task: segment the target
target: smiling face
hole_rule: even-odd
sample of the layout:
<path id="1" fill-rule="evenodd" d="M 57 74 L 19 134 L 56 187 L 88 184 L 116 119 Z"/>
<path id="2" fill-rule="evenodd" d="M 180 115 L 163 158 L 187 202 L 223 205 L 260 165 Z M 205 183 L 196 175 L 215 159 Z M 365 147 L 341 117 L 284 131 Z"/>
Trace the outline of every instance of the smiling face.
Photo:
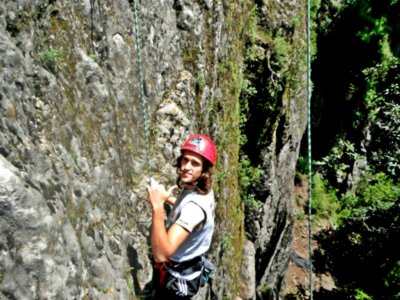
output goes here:
<path id="1" fill-rule="evenodd" d="M 193 183 L 197 181 L 201 175 L 203 170 L 203 161 L 201 156 L 193 152 L 189 151 L 185 151 L 182 158 L 181 162 L 180 173 L 180 180 L 184 183 Z"/>

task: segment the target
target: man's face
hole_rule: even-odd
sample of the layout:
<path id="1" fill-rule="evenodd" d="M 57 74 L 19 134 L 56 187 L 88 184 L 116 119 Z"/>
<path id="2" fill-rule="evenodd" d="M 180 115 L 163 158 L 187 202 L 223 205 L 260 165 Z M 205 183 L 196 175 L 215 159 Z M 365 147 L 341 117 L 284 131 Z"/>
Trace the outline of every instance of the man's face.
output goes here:
<path id="1" fill-rule="evenodd" d="M 193 152 L 189 151 L 185 151 L 181 162 L 180 173 L 180 178 L 182 182 L 187 183 L 193 183 L 197 181 L 201 175 L 202 173 L 203 166 L 203 162 L 201 156 Z"/>

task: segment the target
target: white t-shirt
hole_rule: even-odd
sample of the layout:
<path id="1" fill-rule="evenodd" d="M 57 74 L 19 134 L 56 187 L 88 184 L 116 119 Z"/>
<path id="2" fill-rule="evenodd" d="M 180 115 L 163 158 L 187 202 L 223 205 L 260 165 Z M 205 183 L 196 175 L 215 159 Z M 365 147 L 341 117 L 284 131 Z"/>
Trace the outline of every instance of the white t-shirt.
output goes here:
<path id="1" fill-rule="evenodd" d="M 201 207 L 193 202 L 189 202 L 183 206 L 179 216 L 175 223 L 181 226 L 185 229 L 190 232 L 192 232 L 195 227 L 205 220 L 205 214 Z"/>
<path id="2" fill-rule="evenodd" d="M 178 224 L 190 232 L 189 236 L 185 240 L 176 251 L 169 259 L 176 262 L 180 262 L 187 261 L 203 254 L 209 249 L 214 228 L 214 217 L 215 203 L 213 191 L 211 191 L 205 195 L 201 195 L 193 190 L 184 190 L 180 195 L 177 200 L 168 216 L 166 227 L 168 228 L 173 224 Z M 196 229 L 196 226 L 201 223 L 204 224 Z"/>

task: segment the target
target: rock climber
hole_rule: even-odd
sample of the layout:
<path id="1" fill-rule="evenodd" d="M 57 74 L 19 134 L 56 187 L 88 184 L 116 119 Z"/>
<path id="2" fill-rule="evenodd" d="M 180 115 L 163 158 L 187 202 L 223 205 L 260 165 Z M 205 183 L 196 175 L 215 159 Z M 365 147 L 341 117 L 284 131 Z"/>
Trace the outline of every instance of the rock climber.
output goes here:
<path id="1" fill-rule="evenodd" d="M 213 266 L 204 256 L 205 252 L 209 249 L 214 228 L 214 214 L 215 202 L 212 188 L 213 178 L 213 168 L 216 161 L 217 151 L 214 141 L 206 135 L 196 134 L 189 137 L 181 146 L 181 154 L 177 160 L 176 166 L 178 175 L 176 184 L 182 189 L 180 194 L 176 199 L 172 195 L 173 187 L 168 189 L 154 181 L 147 189 L 149 202 L 152 208 L 151 244 L 155 267 L 155 283 L 157 299 L 189 299 L 198 292 L 199 287 L 204 285 Z M 173 204 L 172 208 L 165 222 L 164 201 Z"/>

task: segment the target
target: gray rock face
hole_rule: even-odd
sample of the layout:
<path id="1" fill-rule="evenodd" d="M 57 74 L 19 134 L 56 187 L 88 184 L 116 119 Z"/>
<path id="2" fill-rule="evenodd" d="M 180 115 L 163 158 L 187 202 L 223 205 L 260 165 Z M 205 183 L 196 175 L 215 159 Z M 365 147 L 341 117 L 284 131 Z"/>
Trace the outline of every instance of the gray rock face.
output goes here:
<path id="1" fill-rule="evenodd" d="M 77 239 L 69 223 L 61 224 L 65 217 L 61 214 L 52 214 L 42 194 L 33 186 L 28 183 L 28 174 L 21 172 L 2 156 L 0 156 L 0 204 L 1 218 L 0 222 L 1 234 L 1 268 L 2 272 L 1 289 L 4 295 L 13 295 L 19 299 L 52 298 L 59 296 L 66 300 L 79 296 L 77 287 L 66 290 L 65 286 L 70 282 L 83 282 L 84 269 L 82 263 L 82 257 Z"/>
<path id="2" fill-rule="evenodd" d="M 239 285 L 240 292 L 239 294 L 242 299 L 255 299 L 256 293 L 255 294 L 256 286 L 256 275 L 255 273 L 256 269 L 255 260 L 256 256 L 255 249 L 253 243 L 247 240 L 244 246 L 241 265 L 240 280 L 240 287 Z"/>
<path id="3" fill-rule="evenodd" d="M 276 149 L 276 136 L 265 152 L 263 163 L 266 171 L 266 185 L 270 191 L 264 207 L 259 237 L 254 246 L 246 244 L 244 259 L 234 260 L 242 256 L 243 236 L 240 231 L 243 213 L 238 195 L 237 172 L 239 136 L 239 117 L 238 102 L 242 69 L 245 21 L 249 11 L 239 3 L 214 0 L 194 1 L 153 0 L 139 1 L 139 19 L 144 97 L 147 105 L 150 143 L 150 162 L 146 156 L 144 116 L 140 94 L 141 83 L 137 71 L 137 53 L 132 1 L 54 1 L 35 0 L 31 1 L 1 1 L 0 6 L 0 298 L 23 299 L 131 299 L 139 296 L 152 278 L 149 244 L 150 211 L 145 192 L 148 162 L 153 176 L 169 186 L 175 182 L 174 158 L 179 154 L 179 145 L 189 134 L 199 131 L 210 135 L 217 141 L 219 153 L 216 178 L 217 216 L 218 227 L 210 255 L 217 266 L 211 288 L 201 294 L 220 299 L 236 295 L 235 287 L 241 284 L 246 286 L 243 292 L 249 299 L 255 297 L 254 273 L 247 274 L 240 284 L 236 282 L 241 262 L 256 269 L 260 278 L 256 284 L 268 284 L 277 292 L 287 264 L 285 253 L 290 242 L 291 223 L 288 219 L 292 197 L 291 185 L 303 124 L 299 118 L 298 106 L 286 104 L 285 138 L 280 141 L 283 147 Z M 234 212 L 236 219 L 230 219 Z"/>

